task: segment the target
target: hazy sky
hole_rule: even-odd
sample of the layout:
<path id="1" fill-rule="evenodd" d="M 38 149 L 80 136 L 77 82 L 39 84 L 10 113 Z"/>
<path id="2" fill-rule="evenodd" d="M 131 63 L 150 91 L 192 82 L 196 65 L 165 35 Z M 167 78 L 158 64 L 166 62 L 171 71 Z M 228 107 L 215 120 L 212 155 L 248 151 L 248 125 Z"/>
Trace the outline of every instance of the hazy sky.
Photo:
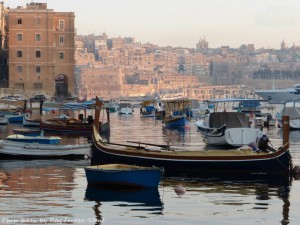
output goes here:
<path id="1" fill-rule="evenodd" d="M 76 13 L 75 25 L 77 29 L 77 34 L 86 34 L 93 33 L 97 35 L 105 32 L 110 38 L 119 36 L 124 37 L 135 37 L 136 41 L 144 43 L 148 42 L 162 46 L 170 45 L 174 47 L 180 46 L 187 47 L 194 47 L 201 37 L 205 37 L 209 43 L 209 47 L 219 47 L 223 45 L 228 45 L 235 48 L 243 44 L 254 44 L 256 49 L 263 47 L 279 49 L 283 38 L 289 48 L 294 44 L 300 46 L 300 0 L 180 0 L 72 0 L 38 0 L 34 2 L 47 2 L 48 8 L 58 12 L 66 12 L 71 11 Z M 4 3 L 6 7 L 24 6 L 31 1 L 27 0 L 5 0 Z"/>

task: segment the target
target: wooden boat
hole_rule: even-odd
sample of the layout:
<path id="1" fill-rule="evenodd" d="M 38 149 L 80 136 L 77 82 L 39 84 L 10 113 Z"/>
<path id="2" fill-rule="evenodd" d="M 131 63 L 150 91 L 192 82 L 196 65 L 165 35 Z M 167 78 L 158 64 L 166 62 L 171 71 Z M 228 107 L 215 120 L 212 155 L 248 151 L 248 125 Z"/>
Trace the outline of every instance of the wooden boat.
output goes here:
<path id="1" fill-rule="evenodd" d="M 19 134 L 27 136 L 39 136 L 41 134 L 41 130 L 39 129 L 35 129 L 19 128 L 15 128 L 14 130 L 13 128 L 13 133 L 15 134 Z"/>
<path id="2" fill-rule="evenodd" d="M 23 126 L 38 127 L 40 126 L 40 119 L 32 119 L 29 113 L 25 113 L 23 117 Z"/>
<path id="3" fill-rule="evenodd" d="M 12 134 L 14 135 L 10 135 L 5 138 L 7 140 L 16 142 L 31 143 L 48 144 L 59 144 L 61 139 L 60 137 L 56 136 L 51 136 L 47 137 L 42 135 L 40 136 L 26 136 L 19 134 Z"/>
<path id="4" fill-rule="evenodd" d="M 140 113 L 141 117 L 155 117 L 158 112 L 162 110 L 160 103 L 157 102 L 157 100 L 149 100 L 142 102 L 142 105 L 140 109 Z"/>
<path id="5" fill-rule="evenodd" d="M 93 129 L 91 162 L 94 166 L 96 164 L 119 163 L 130 164 L 142 166 L 150 166 L 163 167 L 166 173 L 194 173 L 198 174 L 207 173 L 249 173 L 288 173 L 291 168 L 291 156 L 288 149 L 289 142 L 288 133 L 284 131 L 283 146 L 269 152 L 268 147 L 254 150 L 254 148 L 248 146 L 242 148 L 229 150 L 216 150 L 200 151 L 182 150 L 166 145 L 159 145 L 139 142 L 135 142 L 139 145 L 128 145 L 104 142 L 101 137 L 95 124 Z"/>
<path id="6" fill-rule="evenodd" d="M 110 101 L 104 101 L 104 108 L 108 108 L 110 113 L 114 113 L 118 111 L 119 105 L 119 103 L 112 100 Z"/>
<path id="7" fill-rule="evenodd" d="M 195 124 L 202 136 L 205 143 L 209 145 L 223 145 L 240 146 L 247 145 L 251 143 L 256 143 L 264 134 L 260 129 L 256 128 L 250 126 L 249 120 L 245 113 L 237 112 L 214 112 L 206 115 L 203 120 L 198 120 Z"/>
<path id="8" fill-rule="evenodd" d="M 132 103 L 120 103 L 119 106 L 118 110 L 118 114 L 132 114 L 133 112 L 133 108 L 131 104 Z"/>
<path id="9" fill-rule="evenodd" d="M 66 121 L 58 120 L 45 120 L 42 116 L 40 123 L 40 129 L 43 130 L 51 132 L 58 132 L 77 133 L 91 133 L 92 131 L 92 123 L 84 122 L 80 122 L 77 120 L 64 120 Z"/>
<path id="10" fill-rule="evenodd" d="M 163 117 L 163 124 L 167 127 L 184 127 L 189 126 L 189 121 L 191 113 L 189 109 L 190 105 L 191 105 L 191 101 L 187 99 L 178 99 L 176 100 L 168 100 L 164 102 L 165 108 L 165 113 Z"/>
<path id="11" fill-rule="evenodd" d="M 158 188 L 159 183 L 163 173 L 163 169 L 156 167 L 144 167 L 132 165 L 122 164 L 106 164 L 104 165 L 98 165 L 90 166 L 83 168 L 85 169 L 86 177 L 88 184 L 98 184 L 106 186 L 121 186 L 139 188 Z"/>
<path id="12" fill-rule="evenodd" d="M 18 142 L 6 140 L 0 140 L 0 158 L 3 159 L 84 159 L 84 157 L 90 155 L 90 145 L 88 144 L 64 145 L 50 144 L 29 143 Z"/>
<path id="13" fill-rule="evenodd" d="M 290 120 L 289 121 L 289 125 L 291 130 L 300 130 L 300 100 L 295 100 L 291 101 L 286 101 L 281 111 L 276 116 L 278 124 L 278 127 L 283 127 L 282 118 L 282 116 L 289 116 Z"/>
<path id="14" fill-rule="evenodd" d="M 77 119 L 73 118 L 55 119 L 51 119 L 47 120 L 46 121 L 44 117 L 41 117 L 40 125 L 40 129 L 45 131 L 54 132 L 73 133 L 88 134 L 92 134 L 92 130 L 94 121 L 94 117 L 90 116 L 85 121 L 83 118 Z M 110 123 L 109 112 L 107 109 L 107 121 L 105 122 L 101 122 L 99 128 L 101 132 L 109 132 L 110 130 Z M 82 105 L 81 107 L 89 107 L 98 108 L 100 111 L 103 104 L 100 100 L 92 105 L 88 105 L 86 106 Z M 79 104 L 71 103 L 67 106 L 77 110 L 80 106 Z"/>
<path id="15" fill-rule="evenodd" d="M 19 114 L 17 115 L 6 115 L 5 118 L 7 118 L 10 124 L 11 123 L 22 123 L 23 121 L 23 114 Z"/>

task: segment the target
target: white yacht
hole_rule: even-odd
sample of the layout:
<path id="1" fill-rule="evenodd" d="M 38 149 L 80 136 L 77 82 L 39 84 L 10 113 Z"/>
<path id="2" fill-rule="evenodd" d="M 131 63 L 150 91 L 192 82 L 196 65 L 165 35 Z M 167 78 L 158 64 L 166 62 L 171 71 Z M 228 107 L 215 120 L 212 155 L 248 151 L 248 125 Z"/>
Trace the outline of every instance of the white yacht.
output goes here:
<path id="1" fill-rule="evenodd" d="M 265 100 L 272 104 L 282 104 L 289 100 L 295 100 L 300 99 L 300 84 L 297 84 L 292 87 L 294 88 L 280 89 L 273 89 L 275 88 L 268 90 L 257 90 L 256 89 L 255 94 L 259 96 Z"/>

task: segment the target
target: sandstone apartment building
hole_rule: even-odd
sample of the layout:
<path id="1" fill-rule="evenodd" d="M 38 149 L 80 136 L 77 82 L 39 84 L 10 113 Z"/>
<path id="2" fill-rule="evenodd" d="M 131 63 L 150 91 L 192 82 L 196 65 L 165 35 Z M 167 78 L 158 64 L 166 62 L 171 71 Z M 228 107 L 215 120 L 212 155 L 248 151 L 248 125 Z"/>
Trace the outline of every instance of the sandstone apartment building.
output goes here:
<path id="1" fill-rule="evenodd" d="M 63 97 L 74 94 L 74 68 L 75 64 L 74 55 L 74 38 L 75 34 L 74 21 L 75 16 L 73 12 L 56 12 L 52 9 L 47 9 L 47 3 L 36 3 L 32 2 L 23 7 L 18 7 L 15 9 L 9 9 L 8 14 L 8 26 L 9 34 L 8 38 L 9 66 L 9 87 L 17 90 L 21 90 L 30 97 L 36 94 L 46 94 L 52 96 Z"/>

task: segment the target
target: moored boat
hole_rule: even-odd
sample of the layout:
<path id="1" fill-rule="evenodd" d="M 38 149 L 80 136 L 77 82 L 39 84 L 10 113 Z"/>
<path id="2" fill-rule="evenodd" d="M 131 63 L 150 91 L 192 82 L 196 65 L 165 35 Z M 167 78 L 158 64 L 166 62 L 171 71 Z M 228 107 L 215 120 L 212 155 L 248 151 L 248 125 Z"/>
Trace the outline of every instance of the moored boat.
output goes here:
<path id="1" fill-rule="evenodd" d="M 42 136 L 27 136 L 19 134 L 12 134 L 14 135 L 10 135 L 5 138 L 7 140 L 16 142 L 31 143 L 48 144 L 59 144 L 61 139 L 60 137 L 56 136 L 49 136 L 49 137 L 41 135 Z"/>
<path id="2" fill-rule="evenodd" d="M 163 173 L 163 169 L 155 167 L 144 167 L 132 165 L 122 164 L 107 164 L 103 165 L 97 165 L 85 167 L 86 179 L 89 184 L 97 184 L 107 186 L 121 186 L 139 188 L 157 188 Z"/>
<path id="3" fill-rule="evenodd" d="M 292 88 L 280 89 L 275 89 L 273 86 L 273 89 L 265 90 L 255 90 L 254 93 L 270 103 L 275 104 L 283 104 L 287 101 L 291 100 L 295 100 L 299 99 L 300 95 L 300 84 L 295 84 Z"/>
<path id="4" fill-rule="evenodd" d="M 90 155 L 90 145 L 88 144 L 60 145 L 54 144 L 48 144 L 30 143 L 20 142 L 5 140 L 0 140 L 0 158 L 3 159 L 84 159 L 84 157 Z"/>
<path id="5" fill-rule="evenodd" d="M 256 143 L 264 134 L 260 129 L 250 126 L 249 119 L 244 113 L 238 112 L 213 112 L 206 115 L 203 120 L 198 120 L 195 124 L 202 136 L 205 143 L 209 145 L 223 145 L 240 146 L 247 145 L 251 143 Z"/>
<path id="6" fill-rule="evenodd" d="M 283 127 L 282 116 L 289 116 L 289 126 L 291 130 L 300 130 L 300 100 L 291 100 L 285 102 L 283 107 L 281 111 L 278 114 L 280 115 L 277 115 L 278 127 Z"/>
<path id="7" fill-rule="evenodd" d="M 23 126 L 38 127 L 40 126 L 40 119 L 32 119 L 30 114 L 29 113 L 25 113 L 23 117 Z"/>
<path id="8" fill-rule="evenodd" d="M 54 132 L 73 133 L 88 134 L 92 134 L 92 131 L 94 120 L 93 116 L 89 116 L 85 119 L 84 117 L 83 119 L 83 114 L 79 114 L 79 119 L 67 117 L 62 118 L 50 119 L 47 120 L 43 117 L 41 117 L 40 125 L 40 129 L 45 131 Z M 103 105 L 103 104 L 100 100 L 95 103 L 83 104 L 77 104 L 73 103 L 65 104 L 66 109 L 78 110 L 79 109 L 93 109 L 96 107 L 100 111 Z M 107 134 L 110 130 L 110 126 L 109 111 L 107 111 L 107 121 L 101 123 L 99 127 L 100 131 L 103 132 L 107 132 Z M 98 120 L 98 124 L 100 119 Z"/>
<path id="9" fill-rule="evenodd" d="M 120 103 L 119 106 L 118 110 L 118 114 L 132 114 L 133 112 L 133 108 L 131 104 L 132 103 Z"/>
<path id="10" fill-rule="evenodd" d="M 23 121 L 23 114 L 20 114 L 16 115 L 5 115 L 5 119 L 6 117 L 10 123 L 22 123 Z"/>
<path id="11" fill-rule="evenodd" d="M 4 117 L 0 117 L 0 125 L 5 125 L 9 123 L 8 119 Z"/>
<path id="12" fill-rule="evenodd" d="M 185 127 L 189 126 L 190 122 L 189 120 L 191 116 L 192 113 L 189 108 L 191 104 L 191 101 L 187 99 L 177 99 L 175 100 L 169 100 L 164 102 L 165 108 L 165 112 L 163 116 L 162 123 L 163 121 L 164 126 L 172 128 L 173 127 Z"/>
<path id="13" fill-rule="evenodd" d="M 13 133 L 15 134 L 19 134 L 27 136 L 39 136 L 41 134 L 41 130 L 39 129 L 35 129 L 19 128 L 15 128 L 14 130 L 13 128 Z"/>
<path id="14" fill-rule="evenodd" d="M 166 174 L 173 173 L 184 173 L 203 174 L 210 173 L 214 174 L 219 173 L 244 173 L 248 174 L 255 173 L 289 173 L 291 168 L 291 157 L 288 146 L 288 139 L 284 134 L 283 145 L 276 149 L 258 149 L 251 146 L 244 146 L 241 148 L 228 150 L 224 151 L 223 149 L 205 150 L 183 150 L 179 147 L 174 147 L 167 145 L 157 145 L 139 142 L 137 145 L 128 145 L 103 141 L 95 126 L 93 129 L 93 139 L 91 162 L 94 166 L 96 164 L 119 163 L 143 166 L 150 166 L 163 167 Z"/>

